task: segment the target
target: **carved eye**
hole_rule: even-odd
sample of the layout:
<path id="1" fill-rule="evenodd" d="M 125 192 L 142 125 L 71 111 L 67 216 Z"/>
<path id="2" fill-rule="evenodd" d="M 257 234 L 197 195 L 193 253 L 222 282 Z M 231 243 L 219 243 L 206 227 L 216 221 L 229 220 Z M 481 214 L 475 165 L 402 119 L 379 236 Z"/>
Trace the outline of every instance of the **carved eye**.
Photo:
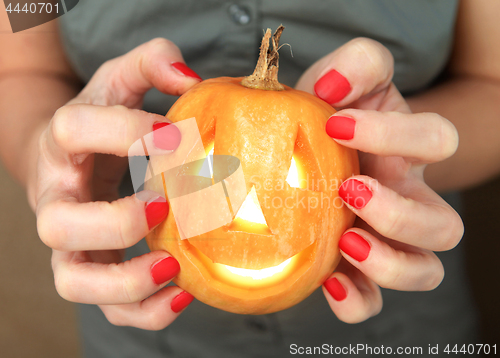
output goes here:
<path id="1" fill-rule="evenodd" d="M 286 180 L 287 183 L 292 187 L 299 188 L 299 177 L 298 170 L 295 159 L 296 158 L 292 157 L 291 163 L 288 174 Z"/>
<path id="2" fill-rule="evenodd" d="M 292 156 L 291 162 L 286 180 L 290 187 L 297 188 L 305 189 L 307 186 L 307 179 L 304 174 L 304 170 L 295 156 Z"/>

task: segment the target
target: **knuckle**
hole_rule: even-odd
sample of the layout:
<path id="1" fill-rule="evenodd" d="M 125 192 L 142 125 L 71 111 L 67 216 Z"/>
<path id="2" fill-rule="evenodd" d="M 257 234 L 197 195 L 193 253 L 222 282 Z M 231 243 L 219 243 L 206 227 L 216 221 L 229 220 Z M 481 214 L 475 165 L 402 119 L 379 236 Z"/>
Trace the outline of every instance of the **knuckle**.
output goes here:
<path id="1" fill-rule="evenodd" d="M 101 65 L 98 70 L 102 72 L 102 74 L 105 74 L 113 72 L 120 63 L 123 56 L 119 56 L 121 57 L 117 57 L 108 60 Z"/>
<path id="2" fill-rule="evenodd" d="M 157 313 L 159 312 L 154 312 L 148 316 L 147 326 L 146 329 L 152 331 L 158 331 L 163 329 L 167 327 L 168 326 L 168 322 L 166 322 L 164 316 L 160 314 Z"/>
<path id="3" fill-rule="evenodd" d="M 108 322 L 115 326 L 125 326 L 129 325 L 127 321 L 123 316 L 123 314 L 122 314 L 115 309 L 114 308 L 113 310 L 114 306 L 107 306 L 101 305 L 103 306 L 99 306 L 102 311 Z"/>
<path id="4" fill-rule="evenodd" d="M 48 208 L 44 207 L 44 209 L 39 209 L 37 213 L 37 229 L 38 235 L 42 242 L 47 246 L 51 247 L 52 238 L 51 221 L 49 220 L 50 216 L 49 214 L 46 214 Z"/>
<path id="5" fill-rule="evenodd" d="M 444 118 L 440 116 L 439 141 L 440 139 L 440 152 L 442 160 L 451 157 L 455 153 L 458 148 L 459 143 L 459 139 L 458 132 L 455 127 L 451 122 Z"/>
<path id="6" fill-rule="evenodd" d="M 71 111 L 65 106 L 60 108 L 55 112 L 51 122 L 51 129 L 50 133 L 55 144 L 61 147 L 65 148 L 68 142 L 68 123 L 67 125 L 69 115 Z"/>
<path id="7" fill-rule="evenodd" d="M 93 77 L 93 78 L 106 77 L 115 70 L 117 65 L 118 65 L 120 58 L 121 57 L 117 57 L 106 61 L 102 64 L 100 66 L 97 70 Z"/>
<path id="8" fill-rule="evenodd" d="M 405 229 L 408 223 L 408 218 L 406 214 L 408 208 L 401 208 L 400 206 L 394 207 L 394 206 L 387 210 L 386 219 L 381 222 L 381 226 L 379 231 L 382 235 L 391 239 L 395 239 L 401 236 Z M 402 198 L 407 205 L 411 206 L 413 205 L 411 200 L 403 197 Z"/>
<path id="9" fill-rule="evenodd" d="M 350 324 L 357 324 L 365 321 L 371 317 L 372 316 L 369 308 L 367 304 L 362 307 L 358 307 L 360 308 L 354 312 L 350 312 L 352 313 L 350 315 L 346 315 L 341 318 L 340 319 L 344 322 Z"/>
<path id="10" fill-rule="evenodd" d="M 395 250 L 396 256 L 386 261 L 386 265 L 380 271 L 374 281 L 381 287 L 385 288 L 394 289 L 398 287 L 400 283 L 404 279 L 400 264 L 400 255 L 403 255 L 403 253 L 397 253 Z"/>
<path id="11" fill-rule="evenodd" d="M 364 56 L 370 66 L 366 68 L 373 77 L 381 77 L 385 80 L 384 84 L 392 79 L 394 68 L 394 60 L 390 51 L 380 43 L 374 40 L 367 38 L 362 37 L 352 40 L 351 42 L 358 55 Z"/>
<path id="12" fill-rule="evenodd" d="M 432 265 L 434 267 L 430 275 L 428 275 L 426 282 L 424 282 L 422 286 L 422 290 L 427 291 L 433 290 L 438 287 L 441 283 L 444 277 L 444 268 L 440 260 L 436 257 L 435 256 L 435 260 L 436 264 Z"/>
<path id="13" fill-rule="evenodd" d="M 148 116 L 143 110 L 135 109 L 131 109 L 125 106 L 121 105 L 114 105 L 112 109 L 115 113 L 115 117 L 117 118 L 116 129 L 115 135 L 124 143 L 128 143 L 131 145 L 138 140 L 139 134 L 137 133 L 141 132 L 141 127 L 144 126 L 144 118 Z"/>
<path id="14" fill-rule="evenodd" d="M 78 117 L 80 112 L 79 105 L 68 105 L 60 108 L 56 111 L 52 119 L 51 124 L 51 128 L 50 133 L 52 137 L 55 144 L 60 147 L 64 149 L 68 149 L 75 138 L 75 121 Z"/>
<path id="15" fill-rule="evenodd" d="M 422 121 L 421 125 L 425 127 L 428 140 L 429 141 L 427 147 L 429 152 L 432 153 L 432 161 L 442 161 L 452 156 L 458 148 L 459 142 L 459 137 L 458 132 L 455 127 L 450 121 L 438 114 L 434 113 L 423 113 L 422 115 L 426 117 L 426 120 Z"/>
<path id="16" fill-rule="evenodd" d="M 67 236 L 65 231 L 65 227 L 63 224 L 59 225 L 56 221 L 56 218 L 60 217 L 57 212 L 58 210 L 56 204 L 49 204 L 38 210 L 37 215 L 37 229 L 39 237 L 44 244 L 53 249 L 62 250 L 63 246 L 64 238 Z"/>
<path id="17" fill-rule="evenodd" d="M 133 238 L 137 236 L 141 236 L 141 233 L 137 232 L 139 225 L 134 224 L 134 220 L 128 220 L 122 213 L 130 211 L 127 210 L 128 202 L 133 199 L 130 197 L 120 199 L 112 203 L 108 203 L 112 211 L 113 217 L 118 218 L 114 222 L 116 226 L 115 230 L 120 248 L 127 248 L 135 243 Z"/>
<path id="18" fill-rule="evenodd" d="M 380 292 L 375 300 L 372 302 L 372 306 L 371 317 L 373 317 L 377 315 L 382 311 L 383 306 L 383 302 Z"/>
<path id="19" fill-rule="evenodd" d="M 121 270 L 120 265 L 115 263 L 111 268 L 117 270 L 120 275 L 121 281 L 121 296 L 123 297 L 122 301 L 125 303 L 134 303 L 142 300 L 143 298 L 138 289 L 138 283 L 131 275 L 127 274 L 128 270 Z"/>
<path id="20" fill-rule="evenodd" d="M 51 134 L 50 135 L 51 129 L 51 125 L 47 126 L 39 137 L 37 143 L 37 147 L 38 153 L 40 153 L 41 154 L 39 160 L 40 161 L 45 158 L 45 156 L 48 151 L 48 138 Z M 38 178 L 37 183 L 41 182 L 40 181 L 40 178 Z"/>
<path id="21" fill-rule="evenodd" d="M 105 62 L 99 67 L 88 83 L 79 95 L 81 102 L 83 103 L 102 106 L 108 106 L 118 99 L 116 95 L 118 90 L 123 88 L 123 84 L 118 81 L 116 75 L 120 67 L 120 62 L 123 56 Z"/>
<path id="22" fill-rule="evenodd" d="M 422 250 L 420 259 L 422 260 L 420 274 L 417 278 L 413 286 L 413 290 L 418 291 L 429 291 L 434 289 L 438 287 L 442 281 L 444 277 L 444 269 L 443 265 L 441 261 L 434 252 L 427 250 Z"/>
<path id="23" fill-rule="evenodd" d="M 158 37 L 151 40 L 146 44 L 146 52 L 158 52 L 156 51 L 167 52 L 178 51 L 178 47 L 171 41 L 167 39 Z"/>
<path id="24" fill-rule="evenodd" d="M 60 297 L 70 302 L 78 302 L 76 293 L 75 288 L 72 284 L 72 280 L 71 280 L 69 272 L 63 273 L 62 270 L 57 270 L 54 274 L 54 282 L 56 290 Z"/>
<path id="25" fill-rule="evenodd" d="M 131 110 L 125 106 L 120 104 L 115 104 L 105 109 L 109 112 L 109 116 L 113 118 L 115 131 L 113 135 L 116 141 L 120 143 L 134 143 L 131 140 L 131 131 L 129 127 L 133 121 L 131 115 Z"/>
<path id="26" fill-rule="evenodd" d="M 118 241 L 120 248 L 126 248 L 130 245 L 127 244 L 127 229 L 128 225 L 126 224 L 127 220 L 117 220 L 116 223 L 117 228 L 116 230 Z"/>
<path id="27" fill-rule="evenodd" d="M 130 109 L 127 107 L 123 105 L 119 104 L 116 104 L 112 106 L 109 107 L 118 114 L 124 116 L 126 116 L 130 114 Z"/>
<path id="28" fill-rule="evenodd" d="M 392 137 L 391 128 L 392 128 L 390 124 L 387 120 L 381 119 L 383 120 L 378 121 L 378 125 L 373 126 L 375 131 L 374 137 L 376 140 L 372 142 L 373 147 L 372 151 L 376 153 L 385 154 L 390 147 L 390 143 L 394 141 Z"/>
<path id="29" fill-rule="evenodd" d="M 462 220 L 459 214 L 451 208 L 446 208 L 445 214 L 445 218 L 443 228 L 443 233 L 439 236 L 443 239 L 439 240 L 438 251 L 447 251 L 452 249 L 458 245 L 462 238 L 464 233 L 464 225 Z"/>
<path id="30" fill-rule="evenodd" d="M 169 77 L 163 77 L 166 72 L 162 70 L 166 68 L 162 65 L 166 62 L 171 62 L 182 57 L 180 49 L 171 41 L 163 38 L 156 38 L 146 43 L 144 48 L 140 51 L 135 59 L 136 62 L 135 67 L 139 69 L 140 71 L 150 82 L 159 83 L 159 78 L 163 79 L 165 83 L 161 83 L 159 89 L 163 90 L 162 86 L 166 86 L 166 83 L 169 83 Z"/>

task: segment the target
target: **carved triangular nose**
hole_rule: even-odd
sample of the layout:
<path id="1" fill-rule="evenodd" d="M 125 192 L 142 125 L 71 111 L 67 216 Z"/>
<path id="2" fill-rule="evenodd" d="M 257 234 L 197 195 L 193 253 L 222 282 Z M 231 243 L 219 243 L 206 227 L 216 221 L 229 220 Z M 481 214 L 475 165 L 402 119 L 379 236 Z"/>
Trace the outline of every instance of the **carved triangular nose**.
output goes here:
<path id="1" fill-rule="evenodd" d="M 246 197 L 243 203 L 237 213 L 235 219 L 239 218 L 250 222 L 262 224 L 268 226 L 266 221 L 259 202 L 256 192 L 255 187 L 252 188 Z"/>
<path id="2" fill-rule="evenodd" d="M 258 199 L 255 188 L 253 186 L 247 195 L 243 203 L 237 212 L 233 221 L 228 228 L 233 231 L 242 231 L 256 234 L 269 235 L 271 234 Z"/>

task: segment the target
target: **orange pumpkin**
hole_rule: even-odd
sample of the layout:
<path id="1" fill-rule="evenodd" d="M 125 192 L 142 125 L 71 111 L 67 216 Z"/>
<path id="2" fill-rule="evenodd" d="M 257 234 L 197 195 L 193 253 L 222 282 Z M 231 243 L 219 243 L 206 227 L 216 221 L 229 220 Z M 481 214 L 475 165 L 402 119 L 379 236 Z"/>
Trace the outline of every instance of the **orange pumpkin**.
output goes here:
<path id="1" fill-rule="evenodd" d="M 335 111 L 331 106 L 311 94 L 281 85 L 277 80 L 278 58 L 277 49 L 282 27 L 272 36 L 273 50 L 269 49 L 270 30 L 268 29 L 262 42 L 259 62 L 253 75 L 245 78 L 216 78 L 201 82 L 182 96 L 166 115 L 174 123 L 194 116 L 207 154 L 212 147 L 215 155 L 229 155 L 239 158 L 243 171 L 248 195 L 243 205 L 235 211 L 233 223 L 195 237 L 182 241 L 171 210 L 166 220 L 146 237 L 151 250 L 166 250 L 180 262 L 181 270 L 174 282 L 202 302 L 227 311 L 244 314 L 265 314 L 285 309 L 303 300 L 322 284 L 340 261 L 338 241 L 343 232 L 353 224 L 354 216 L 342 203 L 338 195 L 338 188 L 342 181 L 359 171 L 357 153 L 336 143 L 328 137 L 325 131 L 326 121 Z M 145 184 L 146 188 L 162 192 L 163 185 L 157 176 Z"/>

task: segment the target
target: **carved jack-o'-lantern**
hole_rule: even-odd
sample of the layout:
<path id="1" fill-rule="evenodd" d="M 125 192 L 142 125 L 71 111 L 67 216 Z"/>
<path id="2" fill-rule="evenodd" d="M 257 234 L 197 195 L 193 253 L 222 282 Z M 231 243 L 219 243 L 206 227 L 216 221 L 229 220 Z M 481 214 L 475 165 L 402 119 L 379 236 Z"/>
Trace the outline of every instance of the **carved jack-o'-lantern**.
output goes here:
<path id="1" fill-rule="evenodd" d="M 168 112 L 167 117 L 174 122 L 195 117 L 206 152 L 212 151 L 216 155 L 230 155 L 240 159 L 248 194 L 242 205 L 234 210 L 232 223 L 194 237 L 182 240 L 171 210 L 166 220 L 148 235 L 147 242 L 152 250 L 166 250 L 180 262 L 181 270 L 174 282 L 204 303 L 231 312 L 249 314 L 264 314 L 285 309 L 301 301 L 319 287 L 334 269 L 340 259 L 338 241 L 343 232 L 353 223 L 354 215 L 343 205 L 338 195 L 338 188 L 342 181 L 358 171 L 357 152 L 339 145 L 329 138 L 325 131 L 326 120 L 335 112 L 331 106 L 310 94 L 281 85 L 277 80 L 277 46 L 282 27 L 273 36 L 273 49 L 269 50 L 270 29 L 266 34 L 262 42 L 260 59 L 254 74 L 246 78 L 216 78 L 201 82 L 181 97 Z M 162 187 L 153 180 L 149 187 Z"/>

